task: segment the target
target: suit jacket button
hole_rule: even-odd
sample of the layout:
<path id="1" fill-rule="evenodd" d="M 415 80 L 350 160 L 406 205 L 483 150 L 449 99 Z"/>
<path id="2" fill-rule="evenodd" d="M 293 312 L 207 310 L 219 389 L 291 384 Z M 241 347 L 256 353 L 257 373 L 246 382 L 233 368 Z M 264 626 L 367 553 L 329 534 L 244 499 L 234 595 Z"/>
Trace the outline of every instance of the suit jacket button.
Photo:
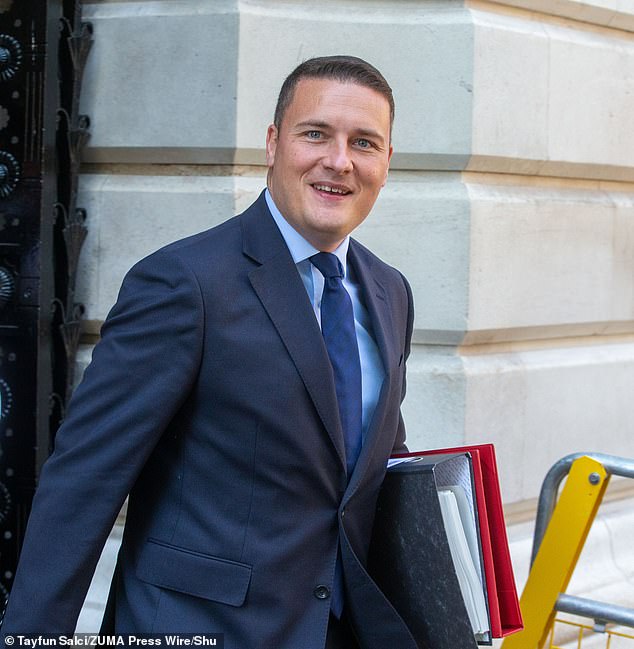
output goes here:
<path id="1" fill-rule="evenodd" d="M 316 598 L 322 600 L 330 598 L 330 590 L 327 586 L 323 585 L 319 585 L 314 589 L 313 593 Z"/>

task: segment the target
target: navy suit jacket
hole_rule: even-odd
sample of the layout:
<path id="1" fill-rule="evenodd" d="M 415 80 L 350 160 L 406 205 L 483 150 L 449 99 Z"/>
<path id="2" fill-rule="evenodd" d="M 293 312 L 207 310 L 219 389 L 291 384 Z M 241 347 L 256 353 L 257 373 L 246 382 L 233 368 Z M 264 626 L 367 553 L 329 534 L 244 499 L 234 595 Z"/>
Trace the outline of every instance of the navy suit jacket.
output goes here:
<path id="1" fill-rule="evenodd" d="M 126 525 L 109 602 L 109 630 L 120 632 L 192 632 L 225 633 L 225 649 L 324 649 L 338 544 L 342 552 L 347 607 L 363 649 L 415 649 L 416 645 L 402 621 L 366 573 L 365 566 L 377 495 L 392 450 L 403 450 L 405 435 L 400 412 L 413 318 L 411 294 L 404 277 L 352 239 L 348 257 L 359 279 L 386 373 L 380 397 L 354 473 L 348 483 L 333 377 L 322 336 L 301 278 L 261 195 L 247 211 L 208 231 L 169 245 L 138 263 L 126 276 L 117 302 L 103 326 L 102 335 L 56 439 L 55 451 L 43 469 L 1 634 L 33 632 L 72 633 L 101 550 L 125 498 L 129 495 Z"/>

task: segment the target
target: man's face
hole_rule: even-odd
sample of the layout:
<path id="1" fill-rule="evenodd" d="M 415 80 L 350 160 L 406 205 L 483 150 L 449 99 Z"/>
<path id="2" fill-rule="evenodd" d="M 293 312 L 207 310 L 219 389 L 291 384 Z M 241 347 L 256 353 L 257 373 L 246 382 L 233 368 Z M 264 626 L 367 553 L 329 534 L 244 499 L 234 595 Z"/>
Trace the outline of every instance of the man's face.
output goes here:
<path id="1" fill-rule="evenodd" d="M 375 90 L 355 83 L 343 83 L 333 79 L 301 79 L 296 86 L 292 101 L 285 111 L 279 130 L 273 124 L 268 128 L 266 146 L 269 190 L 278 208 L 290 224 L 307 240 L 319 250 L 331 251 L 366 218 L 386 181 L 392 150 L 390 143 L 390 110 L 388 100 Z"/>

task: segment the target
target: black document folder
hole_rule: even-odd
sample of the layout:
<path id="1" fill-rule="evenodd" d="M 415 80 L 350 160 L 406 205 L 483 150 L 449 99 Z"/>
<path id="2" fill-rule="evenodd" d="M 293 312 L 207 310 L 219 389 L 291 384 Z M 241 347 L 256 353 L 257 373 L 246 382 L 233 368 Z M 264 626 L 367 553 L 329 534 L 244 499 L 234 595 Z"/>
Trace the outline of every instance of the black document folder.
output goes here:
<path id="1" fill-rule="evenodd" d="M 492 644 L 490 631 L 479 635 L 477 641 L 467 610 L 452 557 L 439 499 L 439 489 L 447 482 L 446 471 L 440 471 L 439 467 L 457 457 L 470 463 L 469 453 L 417 457 L 415 462 L 407 462 L 391 467 L 388 471 L 379 495 L 368 566 L 371 575 L 405 621 L 421 649 L 477 649 L 478 644 Z M 472 489 L 474 515 L 477 523 L 477 507 Z M 485 576 L 482 570 L 482 588 L 486 594 Z"/>

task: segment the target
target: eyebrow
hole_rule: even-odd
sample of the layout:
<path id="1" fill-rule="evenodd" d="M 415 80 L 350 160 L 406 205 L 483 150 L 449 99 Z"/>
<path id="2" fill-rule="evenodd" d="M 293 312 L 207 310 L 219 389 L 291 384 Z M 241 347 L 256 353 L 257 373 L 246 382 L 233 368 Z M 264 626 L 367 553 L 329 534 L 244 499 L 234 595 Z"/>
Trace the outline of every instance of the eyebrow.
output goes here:
<path id="1" fill-rule="evenodd" d="M 330 124 L 326 122 L 320 121 L 309 120 L 295 124 L 295 129 L 305 128 L 326 129 L 332 128 Z M 356 136 L 369 137 L 383 141 L 386 139 L 379 132 L 372 129 L 360 128 L 354 131 Z"/>

